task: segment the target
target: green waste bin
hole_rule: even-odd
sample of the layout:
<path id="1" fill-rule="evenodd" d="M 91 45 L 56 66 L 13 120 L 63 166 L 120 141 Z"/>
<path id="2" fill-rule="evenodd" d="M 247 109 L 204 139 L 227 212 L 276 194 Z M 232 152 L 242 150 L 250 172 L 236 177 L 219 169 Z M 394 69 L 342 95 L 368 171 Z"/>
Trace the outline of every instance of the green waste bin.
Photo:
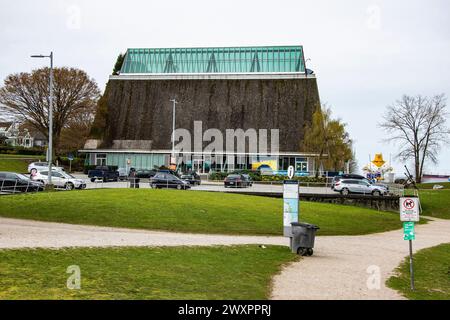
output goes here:
<path id="1" fill-rule="evenodd" d="M 317 227 L 319 226 L 307 223 L 295 222 L 291 224 L 292 228 L 291 247 L 292 252 L 304 256 L 309 256 L 313 255 L 313 251 L 315 239 L 316 231 L 321 228 Z"/>

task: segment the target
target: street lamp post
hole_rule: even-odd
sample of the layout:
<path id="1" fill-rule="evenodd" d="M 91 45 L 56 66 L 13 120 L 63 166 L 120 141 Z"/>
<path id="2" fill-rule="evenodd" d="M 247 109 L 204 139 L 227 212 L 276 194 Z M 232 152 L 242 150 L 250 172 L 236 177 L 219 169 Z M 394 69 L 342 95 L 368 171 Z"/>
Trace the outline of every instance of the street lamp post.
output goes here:
<path id="1" fill-rule="evenodd" d="M 50 58 L 50 68 L 49 91 L 49 131 L 48 152 L 48 185 L 51 186 L 52 184 L 52 155 L 53 149 L 52 145 L 53 123 L 53 51 L 48 56 L 44 55 L 32 55 L 31 58 Z"/>
<path id="2" fill-rule="evenodd" d="M 173 110 L 172 127 L 172 148 L 171 161 L 172 163 L 172 159 L 175 158 L 175 128 L 176 110 L 176 104 L 179 103 L 175 100 L 177 99 L 172 99 L 171 102 L 173 102 Z"/>

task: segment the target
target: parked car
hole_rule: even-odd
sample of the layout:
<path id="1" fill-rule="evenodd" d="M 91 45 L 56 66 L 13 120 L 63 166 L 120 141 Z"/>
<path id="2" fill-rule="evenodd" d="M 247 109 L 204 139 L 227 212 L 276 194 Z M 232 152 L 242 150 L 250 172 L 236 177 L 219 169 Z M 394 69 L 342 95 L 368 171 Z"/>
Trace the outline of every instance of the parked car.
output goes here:
<path id="1" fill-rule="evenodd" d="M 86 189 L 86 182 L 71 175 L 65 172 L 52 171 L 52 183 L 55 187 L 60 188 L 64 188 L 65 190 L 82 189 Z M 40 182 L 44 184 L 48 184 L 48 171 L 40 171 L 33 176 L 33 180 Z"/>
<path id="2" fill-rule="evenodd" d="M 382 186 L 370 184 L 369 182 L 363 180 L 357 179 L 342 179 L 344 180 L 337 181 L 334 188 L 334 191 L 339 192 L 343 195 L 347 195 L 351 193 L 368 194 L 376 196 L 380 196 L 388 194 L 388 190 Z"/>
<path id="3" fill-rule="evenodd" d="M 365 177 L 361 175 L 353 174 L 342 174 L 344 175 L 340 175 L 333 177 L 331 188 L 333 191 L 337 182 L 346 179 L 351 179 L 364 181 L 372 185 L 377 186 L 383 187 L 389 191 L 389 186 L 385 184 L 381 183 L 374 183 Z"/>
<path id="4" fill-rule="evenodd" d="M 176 171 L 175 171 L 168 169 L 158 169 L 157 172 L 163 173 L 167 173 L 175 176 L 179 178 L 180 178 L 180 174 Z"/>
<path id="5" fill-rule="evenodd" d="M 181 179 L 174 175 L 167 173 L 163 172 L 159 172 L 154 175 L 154 176 L 150 178 L 150 187 L 155 188 L 175 188 L 179 190 L 184 189 L 184 190 L 189 189 L 191 187 L 189 183 L 188 182 Z"/>
<path id="6" fill-rule="evenodd" d="M 44 170 L 47 170 L 48 172 L 48 162 L 33 162 L 28 165 L 28 173 L 32 173 L 30 172 L 34 169 L 37 172 Z M 52 170 L 59 171 L 64 171 L 64 169 L 65 168 L 53 165 L 52 166 Z"/>
<path id="7" fill-rule="evenodd" d="M 124 181 L 122 180 L 127 180 L 128 176 L 128 173 L 127 168 L 118 168 L 119 180 Z"/>
<path id="8" fill-rule="evenodd" d="M 154 170 L 142 169 L 140 169 L 136 171 L 136 177 L 139 178 L 148 178 L 146 179 L 153 177 L 156 173 L 156 171 Z"/>
<path id="9" fill-rule="evenodd" d="M 119 171 L 115 170 L 108 166 L 98 166 L 94 169 L 88 171 L 88 178 L 90 178 L 91 182 L 93 182 L 98 179 L 100 179 L 104 181 L 102 182 L 114 181 L 118 181 L 119 177 Z"/>
<path id="10" fill-rule="evenodd" d="M 10 193 L 23 192 L 42 191 L 44 189 L 44 185 L 40 182 L 34 181 L 28 177 L 22 174 L 11 172 L 0 172 L 0 192 L 6 192 Z"/>
<path id="11" fill-rule="evenodd" d="M 185 174 L 181 176 L 181 179 L 188 182 L 191 186 L 200 185 L 201 183 L 201 179 L 199 175 L 197 173 L 193 172 L 194 173 Z"/>
<path id="12" fill-rule="evenodd" d="M 231 174 L 227 176 L 224 181 L 224 186 L 225 188 L 230 187 L 246 187 L 250 186 L 250 181 L 245 178 L 244 175 L 240 174 Z"/>
<path id="13" fill-rule="evenodd" d="M 245 179 L 250 187 L 253 185 L 253 180 L 249 174 L 242 174 L 242 175 Z"/>

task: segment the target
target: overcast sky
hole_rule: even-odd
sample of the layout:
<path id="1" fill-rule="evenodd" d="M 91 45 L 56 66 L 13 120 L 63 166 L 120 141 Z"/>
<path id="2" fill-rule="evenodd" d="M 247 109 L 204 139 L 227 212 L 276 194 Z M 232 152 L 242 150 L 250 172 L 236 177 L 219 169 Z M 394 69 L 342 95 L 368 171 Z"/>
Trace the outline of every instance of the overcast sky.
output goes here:
<path id="1" fill-rule="evenodd" d="M 371 1 L 362 0 L 320 1 L 248 1 L 242 0 L 213 1 L 89 0 L 78 1 L 42 0 L 17 0 L 0 2 L 0 80 L 12 73 L 31 70 L 42 66 L 46 61 L 28 58 L 30 54 L 55 52 L 55 66 L 71 66 L 83 69 L 96 80 L 103 90 L 118 53 L 123 52 L 129 47 L 237 46 L 262 45 L 304 45 L 306 57 L 311 59 L 307 66 L 316 72 L 321 100 L 331 106 L 335 116 L 347 123 L 349 132 L 354 140 L 359 166 L 366 164 L 370 154 L 382 152 L 387 159 L 396 152 L 396 147 L 382 142 L 383 132 L 377 126 L 385 107 L 404 95 L 431 95 L 443 93 L 450 97 L 450 2 L 445 0 Z M 450 146 L 443 146 L 438 167 L 428 165 L 426 172 L 450 174 Z M 398 174 L 402 174 L 401 163 L 393 161 Z"/>

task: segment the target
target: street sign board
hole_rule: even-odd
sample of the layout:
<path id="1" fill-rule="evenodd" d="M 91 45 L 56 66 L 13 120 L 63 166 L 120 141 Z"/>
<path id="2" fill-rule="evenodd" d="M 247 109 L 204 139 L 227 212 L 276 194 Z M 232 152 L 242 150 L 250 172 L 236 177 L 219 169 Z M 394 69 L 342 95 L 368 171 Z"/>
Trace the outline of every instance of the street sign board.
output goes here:
<path id="1" fill-rule="evenodd" d="M 404 240 L 415 240 L 415 236 L 414 223 L 413 221 L 409 221 L 407 222 L 403 222 Z"/>
<path id="2" fill-rule="evenodd" d="M 69 161 L 73 161 L 74 159 L 74 155 L 71 153 L 69 153 L 67 157 Z"/>
<path id="3" fill-rule="evenodd" d="M 299 210 L 299 182 L 295 180 L 284 180 L 283 199 L 283 235 L 288 237 L 292 236 L 291 225 L 292 222 L 298 222 Z"/>
<path id="4" fill-rule="evenodd" d="M 289 166 L 288 169 L 287 174 L 290 180 L 291 179 L 292 179 L 295 173 L 294 171 L 294 167 L 293 166 Z"/>
<path id="5" fill-rule="evenodd" d="M 403 197 L 401 198 L 400 199 L 400 220 L 405 222 L 408 221 L 413 221 L 418 222 L 420 218 L 419 215 L 419 198 L 415 197 Z"/>

